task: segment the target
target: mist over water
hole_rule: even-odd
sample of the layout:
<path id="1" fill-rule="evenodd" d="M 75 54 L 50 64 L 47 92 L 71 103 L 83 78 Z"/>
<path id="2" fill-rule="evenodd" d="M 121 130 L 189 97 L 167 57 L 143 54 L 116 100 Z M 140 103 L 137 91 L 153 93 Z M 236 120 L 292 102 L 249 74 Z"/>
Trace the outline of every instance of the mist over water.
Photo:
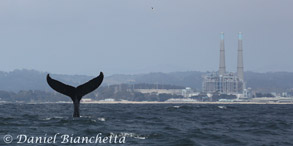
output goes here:
<path id="1" fill-rule="evenodd" d="M 78 136 L 95 136 L 99 133 L 106 135 L 114 134 L 126 136 L 126 143 L 120 145 L 205 145 L 293 145 L 293 117 L 292 111 L 293 107 L 290 105 L 215 105 L 193 104 L 81 104 L 81 118 L 72 118 L 73 109 L 72 104 L 1 104 L 0 109 L 0 133 L 1 139 L 0 145 L 4 145 L 2 138 L 4 135 L 9 134 L 13 136 L 14 140 L 10 145 L 17 144 L 16 136 L 20 134 L 25 134 L 29 136 L 53 136 L 57 133 Z M 59 139 L 55 145 L 62 145 Z M 53 145 L 51 144 L 39 144 L 42 145 Z M 23 145 L 32 145 L 30 144 L 20 144 Z M 72 144 L 63 144 L 67 146 Z M 77 145 L 83 144 L 73 144 Z"/>

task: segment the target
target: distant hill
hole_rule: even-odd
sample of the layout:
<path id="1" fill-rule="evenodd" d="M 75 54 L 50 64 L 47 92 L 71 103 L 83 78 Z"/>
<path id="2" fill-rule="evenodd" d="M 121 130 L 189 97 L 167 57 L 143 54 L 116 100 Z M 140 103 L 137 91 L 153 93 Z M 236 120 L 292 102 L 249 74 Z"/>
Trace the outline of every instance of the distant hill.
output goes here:
<path id="1" fill-rule="evenodd" d="M 152 73 L 132 75 L 116 75 L 106 76 L 102 86 L 106 86 L 116 84 L 135 84 L 142 83 L 157 84 L 174 85 L 179 86 L 190 87 L 201 91 L 202 81 L 202 76 L 207 72 L 189 71 L 187 72 L 158 73 Z M 47 72 L 41 72 L 33 70 L 15 70 L 11 72 L 0 72 L 0 90 L 17 92 L 23 90 L 34 90 L 53 91 L 47 84 L 46 79 Z M 265 91 L 284 91 L 293 88 L 293 73 L 289 72 L 273 72 L 265 73 L 245 72 L 245 80 L 247 84 L 247 87 L 250 87 L 256 90 Z M 68 84 L 74 85 L 78 85 L 87 81 L 92 78 L 92 76 L 78 75 L 69 75 L 51 74 L 52 77 L 62 81 Z"/>
<path id="2" fill-rule="evenodd" d="M 206 73 L 194 71 L 190 71 L 188 72 L 182 72 L 162 73 L 150 73 L 146 74 L 130 75 L 113 75 L 106 78 L 105 83 L 113 84 L 128 83 L 128 84 L 139 83 L 159 84 L 165 84 L 181 86 L 190 87 L 198 89 L 200 89 L 202 85 L 202 76 Z"/>
<path id="3" fill-rule="evenodd" d="M 251 87 L 252 89 L 261 91 L 266 92 L 271 92 L 273 91 L 278 92 L 282 92 L 293 88 L 293 73 L 291 72 L 275 72 L 261 73 L 249 72 L 245 72 L 245 79 L 247 86 L 247 87 Z"/>
<path id="4" fill-rule="evenodd" d="M 112 84 L 115 80 L 117 84 L 119 83 L 139 83 L 162 84 L 168 84 L 181 86 L 190 87 L 196 89 L 201 90 L 202 86 L 202 76 L 208 72 L 188 71 L 190 72 L 183 72 L 161 73 L 153 73 L 134 75 L 114 75 L 107 78 L 107 81 L 111 81 Z M 251 88 L 257 91 L 264 92 L 271 92 L 273 91 L 278 92 L 282 92 L 287 90 L 293 88 L 293 72 L 273 72 L 263 73 L 249 72 L 245 72 L 244 75 L 246 86 Z"/>
<path id="5" fill-rule="evenodd" d="M 51 91 L 51 89 L 46 82 L 46 77 L 47 73 L 45 72 L 41 72 L 33 70 L 27 70 L 23 69 L 25 70 L 15 70 L 11 72 L 0 72 L 0 90 L 17 92 L 23 90 L 36 90 Z M 51 76 L 66 83 L 74 85 L 77 85 L 86 81 L 92 78 L 93 77 L 88 76 L 76 75 L 63 75 L 51 74 Z"/>

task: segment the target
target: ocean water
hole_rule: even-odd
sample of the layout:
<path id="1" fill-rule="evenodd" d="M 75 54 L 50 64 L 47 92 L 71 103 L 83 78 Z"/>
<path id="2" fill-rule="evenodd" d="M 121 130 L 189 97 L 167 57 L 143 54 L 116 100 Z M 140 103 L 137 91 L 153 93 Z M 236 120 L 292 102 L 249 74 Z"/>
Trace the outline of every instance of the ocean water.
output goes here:
<path id="1" fill-rule="evenodd" d="M 0 145 L 102 145 L 146 145 L 150 146 L 195 145 L 207 145 L 209 146 L 228 145 L 238 146 L 243 145 L 293 145 L 293 105 L 218 105 L 196 104 L 81 104 L 81 118 L 72 118 L 73 108 L 73 104 L 0 104 Z M 36 141 L 36 136 L 45 139 L 53 138 L 56 134 L 55 143 L 51 141 Z M 93 138 L 92 141 L 79 141 L 83 137 Z M 109 138 L 104 143 L 98 140 L 105 138 Z M 112 140 L 116 136 L 117 144 Z M 110 136 L 112 136 L 111 143 L 109 142 Z M 7 144 L 7 140 L 12 143 Z"/>

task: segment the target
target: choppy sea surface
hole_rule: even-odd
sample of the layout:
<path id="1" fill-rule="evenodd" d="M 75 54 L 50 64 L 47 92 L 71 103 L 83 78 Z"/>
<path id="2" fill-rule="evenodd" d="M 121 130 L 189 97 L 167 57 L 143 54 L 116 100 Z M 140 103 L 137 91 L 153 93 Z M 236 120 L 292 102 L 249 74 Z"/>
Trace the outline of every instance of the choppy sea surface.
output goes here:
<path id="1" fill-rule="evenodd" d="M 73 104 L 0 104 L 0 145 L 101 145 L 110 145 L 109 140 L 104 143 L 87 143 L 79 141 L 78 137 L 94 137 L 92 140 L 100 133 L 99 137 L 103 138 L 116 135 L 119 138 L 125 137 L 125 143 L 117 143 L 114 145 L 143 145 L 158 146 L 187 145 L 209 145 L 213 146 L 224 145 L 231 145 L 235 146 L 246 145 L 293 145 L 293 105 L 218 105 L 196 104 L 81 104 L 81 118 L 72 118 L 73 108 Z M 29 139 L 33 141 L 35 137 L 48 138 L 56 135 L 55 143 L 28 143 Z M 62 143 L 61 135 L 67 135 L 71 138 L 73 142 Z M 20 143 L 17 143 L 21 134 L 27 137 L 22 136 Z M 7 141 L 12 142 L 8 144 Z"/>

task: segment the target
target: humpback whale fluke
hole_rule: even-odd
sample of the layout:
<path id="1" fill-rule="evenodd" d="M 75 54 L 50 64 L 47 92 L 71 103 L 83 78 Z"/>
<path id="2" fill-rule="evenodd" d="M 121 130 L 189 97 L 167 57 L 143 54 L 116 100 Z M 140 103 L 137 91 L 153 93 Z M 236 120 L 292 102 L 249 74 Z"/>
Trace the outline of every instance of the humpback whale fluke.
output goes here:
<path id="1" fill-rule="evenodd" d="M 79 110 L 80 101 L 83 96 L 93 91 L 98 88 L 101 84 L 103 80 L 104 76 L 102 72 L 100 72 L 100 75 L 85 83 L 77 87 L 73 87 L 69 85 L 67 85 L 61 82 L 51 78 L 49 74 L 47 76 L 47 81 L 50 87 L 56 91 L 60 93 L 68 96 L 72 99 L 74 106 L 74 112 L 73 117 L 80 117 Z"/>

